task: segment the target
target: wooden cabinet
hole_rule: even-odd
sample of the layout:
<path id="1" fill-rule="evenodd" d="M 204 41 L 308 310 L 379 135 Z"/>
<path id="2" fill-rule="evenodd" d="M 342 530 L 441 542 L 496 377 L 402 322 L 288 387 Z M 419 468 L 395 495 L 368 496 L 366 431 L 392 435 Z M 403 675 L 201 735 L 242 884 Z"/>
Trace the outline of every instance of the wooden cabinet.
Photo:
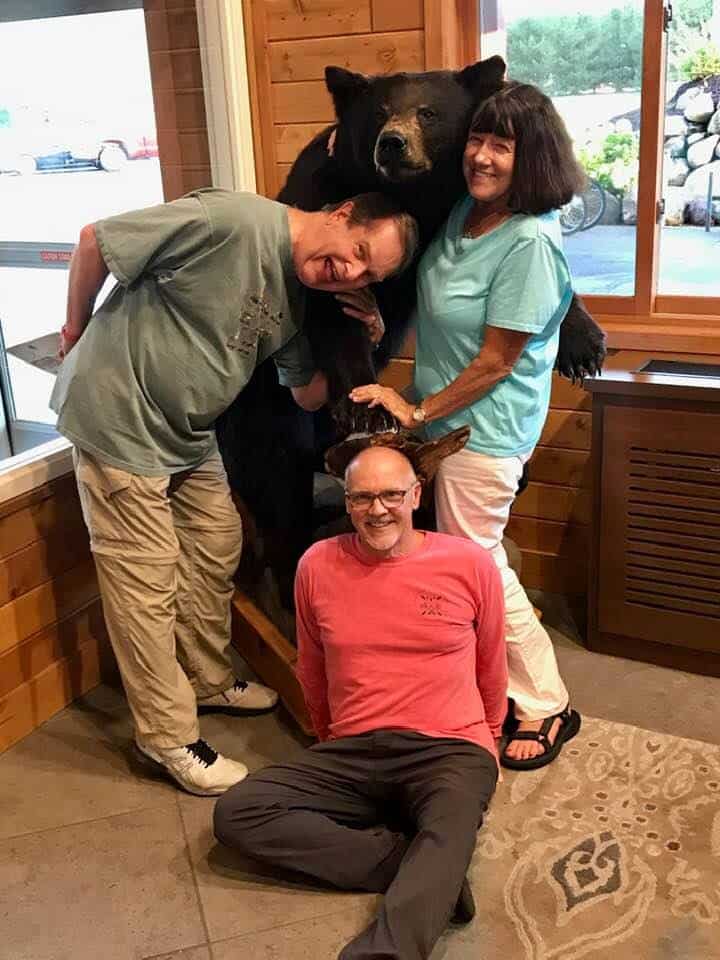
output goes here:
<path id="1" fill-rule="evenodd" d="M 677 368 L 665 373 L 648 372 L 650 357 L 636 354 L 620 355 L 601 379 L 585 384 L 593 394 L 594 518 L 589 599 L 588 644 L 592 649 L 720 676 L 720 364 L 709 368 L 705 360 L 688 358 L 684 376 Z"/>

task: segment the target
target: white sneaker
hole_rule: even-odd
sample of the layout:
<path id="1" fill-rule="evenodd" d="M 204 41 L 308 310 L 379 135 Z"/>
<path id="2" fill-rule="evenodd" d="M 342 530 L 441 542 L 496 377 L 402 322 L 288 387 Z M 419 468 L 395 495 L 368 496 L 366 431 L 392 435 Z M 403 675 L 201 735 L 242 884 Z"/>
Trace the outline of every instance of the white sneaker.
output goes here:
<path id="1" fill-rule="evenodd" d="M 198 700 L 198 714 L 216 712 L 238 715 L 262 713 L 273 709 L 278 701 L 278 694 L 270 688 L 258 683 L 236 680 L 233 686 L 224 691 L 209 697 Z"/>
<path id="2" fill-rule="evenodd" d="M 192 743 L 178 748 L 152 748 L 136 740 L 137 749 L 145 757 L 155 762 L 186 791 L 197 796 L 217 796 L 223 794 L 231 787 L 245 778 L 248 774 L 248 768 L 243 764 L 224 757 L 211 748 L 204 740 L 200 739 Z"/>

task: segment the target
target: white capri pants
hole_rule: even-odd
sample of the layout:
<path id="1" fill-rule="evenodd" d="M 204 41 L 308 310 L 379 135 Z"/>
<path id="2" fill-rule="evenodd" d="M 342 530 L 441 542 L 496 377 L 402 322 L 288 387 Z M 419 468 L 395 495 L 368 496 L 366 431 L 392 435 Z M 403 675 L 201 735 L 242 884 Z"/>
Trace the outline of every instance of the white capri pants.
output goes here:
<path id="1" fill-rule="evenodd" d="M 502 576 L 506 609 L 505 629 L 507 646 L 509 677 L 508 696 L 515 700 L 515 716 L 521 720 L 537 720 L 559 713 L 569 702 L 568 692 L 560 676 L 552 642 L 534 612 L 532 605 L 508 561 L 502 540 L 524 465 L 531 455 L 498 458 L 462 449 L 441 462 L 435 481 L 435 500 L 438 531 L 471 539 L 490 551 Z"/>

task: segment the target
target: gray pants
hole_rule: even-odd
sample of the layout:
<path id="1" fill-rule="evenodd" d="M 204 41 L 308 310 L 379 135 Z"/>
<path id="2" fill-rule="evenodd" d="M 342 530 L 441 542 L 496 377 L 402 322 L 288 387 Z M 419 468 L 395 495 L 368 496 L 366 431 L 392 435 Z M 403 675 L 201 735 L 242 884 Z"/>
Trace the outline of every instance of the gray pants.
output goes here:
<path id="1" fill-rule="evenodd" d="M 340 951 L 341 960 L 425 960 L 449 921 L 474 849 L 476 832 L 496 784 L 498 767 L 487 750 L 463 740 L 433 738 L 397 730 L 379 731 L 317 744 L 305 751 L 297 761 L 267 767 L 230 789 L 215 805 L 215 836 L 222 843 L 264 863 L 318 878 L 340 888 L 386 893 L 380 911 L 369 927 Z"/>

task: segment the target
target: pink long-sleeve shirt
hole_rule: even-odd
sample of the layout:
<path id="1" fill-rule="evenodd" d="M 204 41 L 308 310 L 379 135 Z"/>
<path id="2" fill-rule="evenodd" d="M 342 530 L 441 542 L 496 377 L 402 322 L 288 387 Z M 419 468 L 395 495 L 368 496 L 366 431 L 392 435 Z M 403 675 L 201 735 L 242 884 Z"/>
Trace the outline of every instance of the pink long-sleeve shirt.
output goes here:
<path id="1" fill-rule="evenodd" d="M 459 738 L 479 744 L 496 756 L 494 738 L 499 737 L 507 706 L 507 665 L 504 632 L 504 604 L 501 577 L 489 553 L 472 541 L 427 531 L 419 549 L 404 557 L 376 560 L 363 553 L 356 534 L 343 535 L 315 543 L 303 556 L 298 567 L 295 587 L 298 651 L 297 672 L 315 731 L 320 740 L 335 739 L 379 729 L 404 729 L 435 737 Z"/>

